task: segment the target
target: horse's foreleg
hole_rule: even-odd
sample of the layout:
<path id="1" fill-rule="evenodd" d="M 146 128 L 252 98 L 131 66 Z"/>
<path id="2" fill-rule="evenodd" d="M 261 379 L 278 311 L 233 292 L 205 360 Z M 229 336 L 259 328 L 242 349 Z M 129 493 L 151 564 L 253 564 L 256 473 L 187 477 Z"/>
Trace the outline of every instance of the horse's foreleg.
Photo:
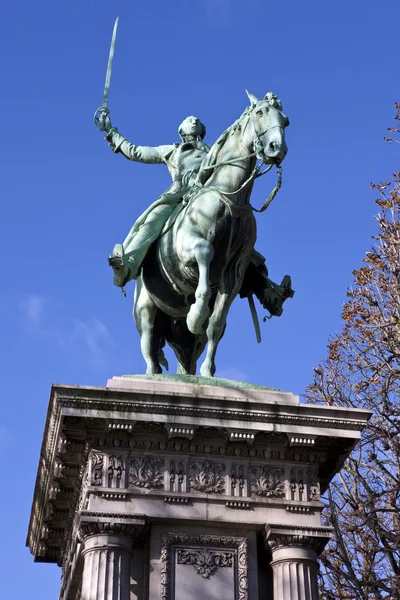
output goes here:
<path id="1" fill-rule="evenodd" d="M 212 245 L 200 236 L 190 238 L 193 244 L 191 251 L 191 262 L 196 261 L 198 266 L 199 274 L 198 284 L 195 293 L 195 302 L 190 308 L 186 320 L 187 325 L 190 332 L 196 335 L 200 335 L 204 332 L 206 323 L 210 313 L 209 302 L 211 297 L 210 276 L 209 278 L 210 264 L 214 256 L 214 250 Z"/>
<path id="2" fill-rule="evenodd" d="M 135 292 L 134 311 L 134 317 L 138 331 L 141 337 L 140 342 L 142 354 L 145 360 L 147 366 L 146 370 L 146 374 L 153 374 L 162 373 L 162 369 L 159 362 L 159 358 L 163 355 L 159 339 L 155 339 L 154 330 L 154 325 L 157 312 L 157 308 L 152 301 L 147 292 L 139 276 Z"/>
<path id="3" fill-rule="evenodd" d="M 206 357 L 200 369 L 201 376 L 208 377 L 213 377 L 216 371 L 215 358 L 218 345 L 225 331 L 226 321 L 229 309 L 242 284 L 234 283 L 233 278 L 229 274 L 225 274 L 224 282 L 217 294 L 213 311 L 208 324 L 207 332 L 208 344 Z"/>

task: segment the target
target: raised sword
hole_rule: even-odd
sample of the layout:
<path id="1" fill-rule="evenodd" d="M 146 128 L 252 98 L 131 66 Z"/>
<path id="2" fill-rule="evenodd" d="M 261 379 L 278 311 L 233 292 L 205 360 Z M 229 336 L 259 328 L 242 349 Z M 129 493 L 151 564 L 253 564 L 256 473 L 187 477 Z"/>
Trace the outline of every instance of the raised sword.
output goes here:
<path id="1" fill-rule="evenodd" d="M 103 103 L 96 111 L 94 117 L 94 121 L 97 127 L 101 128 L 101 119 L 102 115 L 108 115 L 110 111 L 109 112 L 108 105 L 108 100 L 110 85 L 114 53 L 119 17 L 117 17 L 114 25 L 110 49 L 108 62 L 105 83 L 103 98 Z"/>

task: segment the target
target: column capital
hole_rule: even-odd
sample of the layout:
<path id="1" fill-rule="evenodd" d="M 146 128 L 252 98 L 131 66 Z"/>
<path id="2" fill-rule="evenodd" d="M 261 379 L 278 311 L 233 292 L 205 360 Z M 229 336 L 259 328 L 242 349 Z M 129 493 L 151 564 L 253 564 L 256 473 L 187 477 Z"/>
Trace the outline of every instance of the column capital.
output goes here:
<path id="1" fill-rule="evenodd" d="M 276 550 L 284 548 L 301 548 L 314 550 L 317 556 L 321 553 L 327 543 L 332 537 L 333 528 L 329 527 L 307 527 L 295 525 L 269 524 L 264 526 L 263 533 L 264 541 L 266 548 L 270 549 L 274 555 Z"/>
<path id="2" fill-rule="evenodd" d="M 133 542 L 137 541 L 145 531 L 146 521 L 142 515 L 135 515 L 131 516 L 114 513 L 106 513 L 86 511 L 81 511 L 79 518 L 79 524 L 78 528 L 80 541 L 85 541 L 91 536 L 102 536 L 106 535 L 115 537 L 122 536 L 129 539 Z"/>

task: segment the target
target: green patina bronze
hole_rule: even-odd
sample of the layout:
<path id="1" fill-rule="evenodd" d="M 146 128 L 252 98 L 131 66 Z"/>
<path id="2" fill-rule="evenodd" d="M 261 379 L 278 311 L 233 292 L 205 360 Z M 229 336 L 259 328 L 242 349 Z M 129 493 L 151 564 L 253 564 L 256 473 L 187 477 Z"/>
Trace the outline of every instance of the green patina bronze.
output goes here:
<path id="1" fill-rule="evenodd" d="M 186 383 L 192 383 L 200 385 L 208 385 L 218 387 L 223 387 L 241 389 L 260 389 L 272 391 L 280 391 L 275 388 L 260 385 L 236 380 L 214 377 L 206 377 L 191 375 L 167 374 L 159 374 L 147 375 L 134 374 L 130 375 L 123 375 L 124 378 L 134 378 L 158 381 Z"/>
<path id="2" fill-rule="evenodd" d="M 272 316 L 281 316 L 285 299 L 293 296 L 290 276 L 285 276 L 279 285 L 269 278 L 264 256 L 255 250 L 256 224 L 250 197 L 255 180 L 276 165 L 278 172 L 278 182 L 259 212 L 263 212 L 274 198 L 281 185 L 281 163 L 286 155 L 285 128 L 290 123 L 282 108 L 282 103 L 274 93 L 268 92 L 261 100 L 247 92 L 250 102 L 239 119 L 224 131 L 213 145 L 205 144 L 206 126 L 195 116 L 185 118 L 177 130 L 182 141 L 171 144 L 151 147 L 132 144 L 111 123 L 108 99 L 118 20 L 114 27 L 102 106 L 95 113 L 95 125 L 103 132 L 112 151 L 134 162 L 166 165 L 171 175 L 172 185 L 138 217 L 123 243 L 116 244 L 108 260 L 114 272 L 114 284 L 122 289 L 130 280 L 136 280 L 134 316 L 141 338 L 141 349 L 147 365 L 146 374 L 154 375 L 169 367 L 162 350 L 167 341 L 176 353 L 179 374 L 195 375 L 197 361 L 207 344 L 207 354 L 200 371 L 202 376 L 213 377 L 216 369 L 215 358 L 217 347 L 225 329 L 226 319 L 231 303 L 237 295 L 248 299 L 259 342 L 261 338 L 253 294 Z"/>

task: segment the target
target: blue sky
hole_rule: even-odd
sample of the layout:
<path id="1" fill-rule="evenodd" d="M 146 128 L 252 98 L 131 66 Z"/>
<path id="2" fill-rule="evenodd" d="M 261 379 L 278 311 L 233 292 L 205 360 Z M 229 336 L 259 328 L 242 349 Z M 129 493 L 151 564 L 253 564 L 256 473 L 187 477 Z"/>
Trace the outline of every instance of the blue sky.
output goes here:
<path id="1" fill-rule="evenodd" d="M 273 89 L 280 97 L 292 124 L 286 132 L 289 152 L 284 164 L 282 189 L 268 211 L 258 217 L 258 250 L 266 255 L 271 277 L 277 281 L 286 273 L 292 275 L 295 298 L 287 302 L 285 314 L 262 325 L 263 343 L 257 346 L 246 301 L 236 300 L 217 357 L 217 374 L 301 393 L 312 376 L 312 367 L 324 358 L 327 339 L 340 326 L 340 312 L 353 269 L 359 266 L 375 232 L 374 193 L 369 191 L 369 182 L 384 179 L 398 169 L 398 150 L 381 139 L 392 122 L 394 101 L 399 100 L 397 25 L 400 14 L 398 1 L 370 2 L 336 0 L 332 2 L 290 0 L 274 4 L 263 0 L 182 0 L 137 2 L 67 1 L 32 3 L 16 0 L 3 3 L 0 45 L 2 89 L 1 107 L 2 216 L 0 226 L 2 281 L 0 300 L 3 407 L 0 424 L 0 451 L 3 467 L 2 546 L 0 592 L 3 598 L 53 600 L 58 597 L 60 569 L 51 565 L 34 564 L 24 545 L 51 382 L 103 386 L 112 375 L 144 372 L 137 334 L 131 317 L 133 285 L 126 300 L 112 283 L 112 274 L 106 260 L 115 243 L 122 241 L 135 218 L 169 185 L 169 174 L 164 166 L 137 165 L 112 154 L 91 120 L 101 102 L 112 24 L 119 13 L 120 19 L 110 98 L 112 123 L 135 144 L 157 145 L 178 142 L 177 127 L 186 115 L 195 114 L 207 125 L 209 144 L 241 114 L 247 102 L 245 88 L 260 96 Z M 252 202 L 259 206 L 277 181 L 271 173 L 256 184 Z"/>

